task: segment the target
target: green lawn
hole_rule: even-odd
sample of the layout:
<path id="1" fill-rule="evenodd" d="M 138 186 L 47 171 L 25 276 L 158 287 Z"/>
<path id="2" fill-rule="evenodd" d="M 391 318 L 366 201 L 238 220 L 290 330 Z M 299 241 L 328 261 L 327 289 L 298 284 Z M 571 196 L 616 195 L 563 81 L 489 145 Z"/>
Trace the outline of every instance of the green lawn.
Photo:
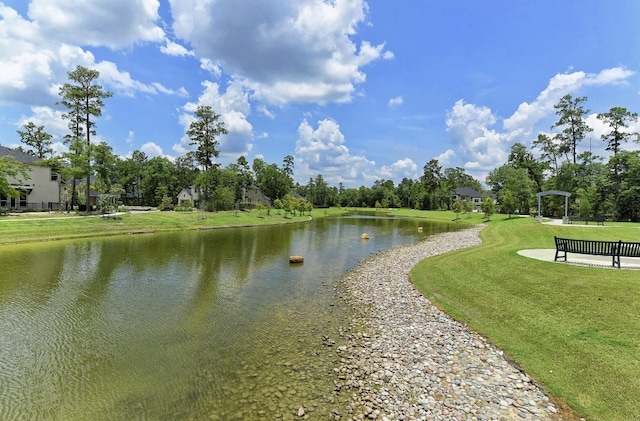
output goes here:
<path id="1" fill-rule="evenodd" d="M 132 232 L 152 230 L 157 232 L 168 231 L 193 230 L 216 227 L 290 223 L 308 221 L 309 215 L 293 216 L 271 210 L 269 214 L 264 211 L 203 213 L 199 212 L 150 212 L 130 213 L 108 218 L 79 216 L 73 213 L 68 215 L 64 213 L 34 213 L 17 216 L 0 216 L 0 245 L 28 242 L 128 234 Z M 323 210 L 314 210 L 311 215 L 316 218 L 324 215 Z M 340 213 L 337 209 L 331 213 Z"/>
<path id="2" fill-rule="evenodd" d="M 497 214 L 480 235 L 484 244 L 424 260 L 412 270 L 411 277 L 423 294 L 452 316 L 470 325 L 502 349 L 551 394 L 570 405 L 579 415 L 590 420 L 640 420 L 640 272 L 636 271 L 574 266 L 540 261 L 519 256 L 517 250 L 535 248 L 554 248 L 554 235 L 573 238 L 640 241 L 640 226 L 620 223 L 594 228 L 537 224 L 532 218 L 508 218 Z"/>

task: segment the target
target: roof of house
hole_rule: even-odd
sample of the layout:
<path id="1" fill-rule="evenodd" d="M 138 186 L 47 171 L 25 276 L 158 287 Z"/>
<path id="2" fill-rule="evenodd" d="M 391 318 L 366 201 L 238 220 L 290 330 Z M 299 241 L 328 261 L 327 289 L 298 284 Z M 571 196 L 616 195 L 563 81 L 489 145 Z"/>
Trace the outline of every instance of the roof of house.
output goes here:
<path id="1" fill-rule="evenodd" d="M 30 164 L 35 164 L 38 162 L 38 158 L 34 156 L 24 152 L 6 147 L 0 145 L 0 157 L 12 157 L 16 160 L 23 163 Z"/>
<path id="2" fill-rule="evenodd" d="M 462 197 L 476 197 L 480 198 L 483 197 L 483 194 L 472 188 L 468 187 L 459 187 L 461 188 L 456 188 L 455 193 L 456 194 Z"/>

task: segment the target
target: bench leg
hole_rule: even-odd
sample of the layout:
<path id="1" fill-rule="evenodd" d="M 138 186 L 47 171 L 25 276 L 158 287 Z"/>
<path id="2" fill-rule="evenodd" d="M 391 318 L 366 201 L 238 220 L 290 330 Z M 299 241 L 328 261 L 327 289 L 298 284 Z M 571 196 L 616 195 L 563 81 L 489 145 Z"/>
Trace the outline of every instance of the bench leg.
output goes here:
<path id="1" fill-rule="evenodd" d="M 567 252 L 556 249 L 555 258 L 554 256 L 554 261 L 558 261 L 558 258 L 563 258 L 563 259 L 566 263 L 567 259 Z M 564 255 L 562 256 L 561 257 L 560 252 L 564 252 Z"/>

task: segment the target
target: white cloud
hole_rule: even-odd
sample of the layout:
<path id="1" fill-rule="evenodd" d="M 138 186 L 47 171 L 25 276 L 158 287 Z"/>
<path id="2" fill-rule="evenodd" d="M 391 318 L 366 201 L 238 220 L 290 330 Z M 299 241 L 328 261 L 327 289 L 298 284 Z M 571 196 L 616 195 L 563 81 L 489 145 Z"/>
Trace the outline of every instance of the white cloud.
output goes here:
<path id="1" fill-rule="evenodd" d="M 210 60 L 244 82 L 253 92 L 256 98 L 267 103 L 281 105 L 291 102 L 345 102 L 350 100 L 358 84 L 363 83 L 367 76 L 361 71 L 363 66 L 382 57 L 391 58 L 392 54 L 384 50 L 384 44 L 374 45 L 365 40 L 356 45 L 351 37 L 356 34 L 357 27 L 366 21 L 367 4 L 362 0 L 335 0 L 330 2 L 313 0 L 285 0 L 274 2 L 267 2 L 260 0 L 246 0 L 240 8 L 235 0 L 170 0 L 176 35 L 193 46 L 197 55 Z"/>
<path id="2" fill-rule="evenodd" d="M 358 184 L 364 179 L 370 181 L 378 178 L 375 174 L 375 163 L 362 156 L 351 155 L 349 150 L 345 144 L 345 139 L 338 124 L 330 119 L 325 119 L 318 122 L 318 126 L 315 130 L 305 119 L 298 128 L 298 139 L 296 143 L 296 177 L 304 182 L 310 178 L 321 174 L 328 183 L 335 185 L 342 183 L 347 186 Z"/>
<path id="3" fill-rule="evenodd" d="M 510 146 L 515 142 L 526 144 L 540 132 L 537 124 L 554 115 L 556 105 L 562 97 L 568 94 L 574 94 L 585 87 L 624 84 L 635 73 L 622 67 L 617 67 L 603 70 L 597 73 L 588 73 L 577 71 L 570 73 L 557 74 L 550 79 L 548 85 L 532 103 L 522 102 L 512 115 L 503 121 L 503 132 L 490 128 L 498 123 L 498 119 L 489 108 L 465 103 L 461 100 L 455 103 L 447 118 L 447 129 L 455 146 L 455 155 L 463 162 L 466 169 L 475 174 L 483 174 L 506 163 Z M 593 114 L 587 117 L 587 123 L 594 128 L 591 139 L 592 152 L 597 153 L 604 150 L 600 135 L 606 131 L 602 123 Z"/>
<path id="4" fill-rule="evenodd" d="M 153 142 L 147 142 L 143 144 L 142 144 L 140 148 L 139 149 L 140 151 L 145 153 L 149 158 L 158 157 L 167 157 L 163 152 L 162 147 Z"/>
<path id="5" fill-rule="evenodd" d="M 418 166 L 411 158 L 406 158 L 397 161 L 389 166 L 382 166 L 380 170 L 380 175 L 384 178 L 395 180 L 399 179 L 404 178 L 414 179 L 418 177 Z"/>
<path id="6" fill-rule="evenodd" d="M 158 9 L 160 5 L 158 0 L 32 0 L 29 5 L 28 16 L 40 27 L 42 32 L 64 43 L 75 45 L 106 46 L 112 49 L 126 48 L 138 43 L 147 42 L 161 42 L 165 36 L 164 31 L 156 24 L 159 20 Z"/>
<path id="7" fill-rule="evenodd" d="M 160 47 L 161 52 L 167 55 L 172 56 L 177 56 L 181 57 L 190 56 L 195 56 L 194 52 L 189 50 L 183 46 L 167 39 L 165 41 L 165 45 Z"/>
<path id="8" fill-rule="evenodd" d="M 441 154 L 435 157 L 437 158 L 434 159 L 437 159 L 439 163 L 443 166 L 448 166 L 456 155 L 456 154 L 452 149 L 448 149 L 448 150 Z"/>
<path id="9" fill-rule="evenodd" d="M 543 118 L 555 112 L 554 107 L 563 96 L 576 91 L 585 86 L 598 86 L 612 84 L 620 84 L 624 82 L 635 73 L 624 68 L 616 67 L 618 68 L 605 69 L 596 74 L 589 74 L 582 72 L 565 73 L 556 75 L 549 81 L 548 85 L 531 104 L 524 102 L 520 105 L 513 115 L 504 121 L 504 128 L 509 131 L 513 132 L 518 131 L 523 136 L 530 136 L 535 124 Z"/>
<path id="10" fill-rule="evenodd" d="M 158 83 L 147 84 L 134 80 L 129 73 L 119 70 L 115 63 L 104 61 L 96 62 L 94 55 L 80 47 L 85 44 L 121 47 L 140 42 L 164 40 L 164 35 L 157 37 L 150 24 L 157 16 L 158 0 L 77 1 L 54 1 L 34 0 L 29 7 L 29 15 L 33 20 L 24 19 L 15 10 L 0 3 L 0 105 L 23 104 L 34 106 L 54 103 L 58 98 L 58 87 L 67 80 L 67 73 L 79 65 L 99 70 L 106 89 L 129 95 L 139 92 L 154 94 L 186 95 L 185 89 L 172 90 Z M 86 40 L 81 36 L 84 29 L 95 32 L 96 41 Z M 106 25 L 115 17 L 119 18 L 117 27 Z M 96 20 L 88 19 L 96 13 L 104 13 L 102 17 Z M 119 16 L 126 11 L 127 15 Z"/>
<path id="11" fill-rule="evenodd" d="M 465 104 L 461 99 L 455 103 L 446 120 L 447 130 L 450 134 L 452 142 L 457 146 L 459 158 L 464 161 L 467 169 L 488 170 L 498 167 L 505 162 L 508 155 L 505 150 L 505 143 L 511 138 L 506 134 L 502 134 L 488 128 L 498 121 L 489 108 L 477 106 L 473 104 Z"/>
<path id="12" fill-rule="evenodd" d="M 403 100 L 402 96 L 396 96 L 398 97 L 391 98 L 388 102 L 388 106 L 392 108 L 403 104 Z"/>
<path id="13" fill-rule="evenodd" d="M 209 72 L 217 78 L 220 78 L 222 74 L 222 70 L 220 66 L 216 64 L 212 61 L 211 60 L 206 58 L 202 58 L 200 61 L 200 67 L 205 70 Z"/>
<path id="14" fill-rule="evenodd" d="M 100 78 L 106 85 L 120 94 L 128 96 L 133 96 L 138 92 L 149 94 L 160 94 L 186 96 L 186 90 L 182 88 L 175 90 L 166 87 L 159 83 L 155 82 L 151 84 L 146 84 L 132 78 L 129 72 L 119 70 L 116 64 L 112 62 L 103 61 L 90 66 L 100 72 Z"/>

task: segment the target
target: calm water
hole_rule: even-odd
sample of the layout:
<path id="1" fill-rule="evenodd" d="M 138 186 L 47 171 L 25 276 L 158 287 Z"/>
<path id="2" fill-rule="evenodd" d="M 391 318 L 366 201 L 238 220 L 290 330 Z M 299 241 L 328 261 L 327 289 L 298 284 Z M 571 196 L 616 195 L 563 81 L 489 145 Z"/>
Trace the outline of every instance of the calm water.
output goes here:
<path id="1" fill-rule="evenodd" d="M 339 334 L 340 326 L 345 326 L 349 310 L 340 299 L 339 278 L 363 258 L 385 249 L 414 242 L 431 233 L 455 229 L 455 225 L 433 225 L 417 220 L 352 216 L 291 225 L 121 237 L 5 247 L 0 249 L 0 420 L 165 420 L 208 419 L 219 420 L 292 419 L 302 404 L 314 419 L 327 419 L 332 410 L 342 414 L 349 398 L 334 392 L 334 367 L 338 365 L 335 349 L 343 340 Z M 290 265 L 287 258 L 293 254 L 306 256 L 303 265 Z M 366 242 L 359 238 L 364 231 L 372 237 Z"/>

